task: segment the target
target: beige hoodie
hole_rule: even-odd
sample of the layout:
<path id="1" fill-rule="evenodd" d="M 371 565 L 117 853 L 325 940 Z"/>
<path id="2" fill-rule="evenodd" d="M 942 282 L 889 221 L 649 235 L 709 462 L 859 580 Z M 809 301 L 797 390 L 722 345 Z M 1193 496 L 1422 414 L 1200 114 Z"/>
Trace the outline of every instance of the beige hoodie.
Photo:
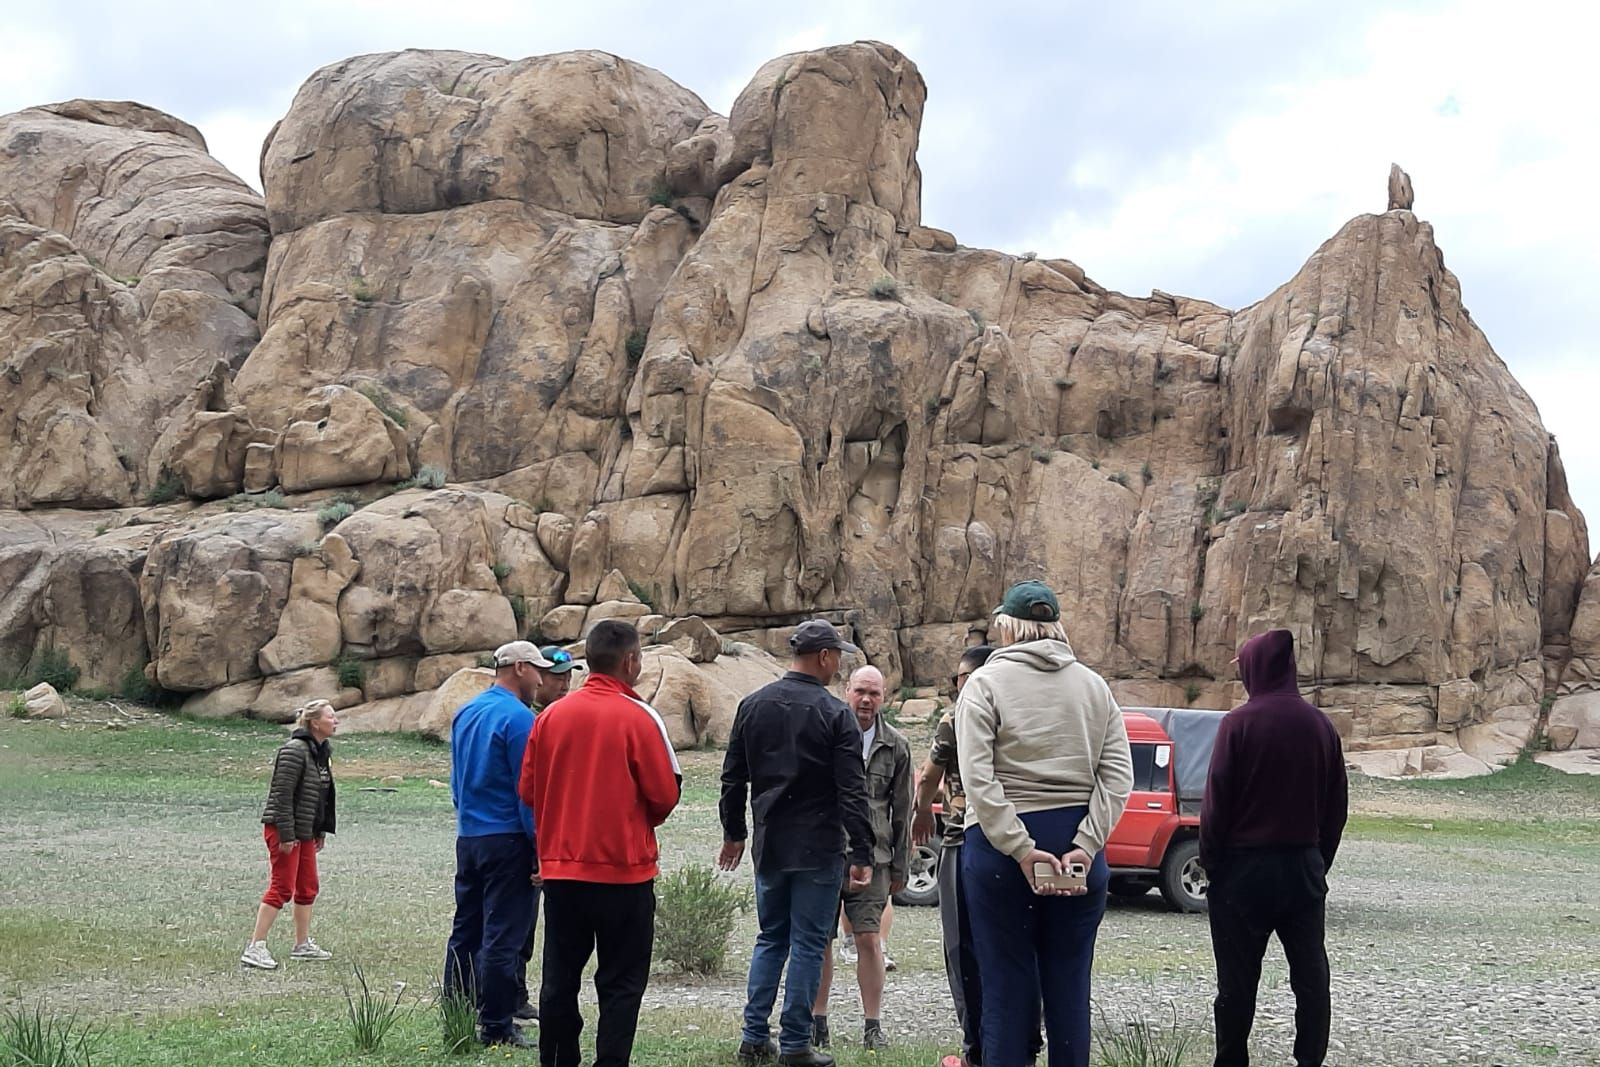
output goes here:
<path id="1" fill-rule="evenodd" d="M 1089 810 L 1073 841 L 1092 856 L 1101 850 L 1125 807 L 1132 784 L 1131 756 L 1122 714 L 1103 678 L 1079 662 L 1064 641 L 1044 640 L 1013 645 L 997 651 L 967 680 L 955 712 L 960 769 L 970 813 L 994 848 L 1020 861 L 1036 846 L 1018 814 L 1087 804 Z"/>

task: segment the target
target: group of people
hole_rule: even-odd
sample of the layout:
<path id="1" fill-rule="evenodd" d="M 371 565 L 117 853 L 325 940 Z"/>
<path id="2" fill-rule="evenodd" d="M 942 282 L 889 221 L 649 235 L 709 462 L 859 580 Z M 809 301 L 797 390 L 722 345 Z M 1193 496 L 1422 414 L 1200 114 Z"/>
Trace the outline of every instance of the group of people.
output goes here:
<path id="1" fill-rule="evenodd" d="M 751 853 L 759 931 L 749 965 L 739 1062 L 829 1067 L 832 943 L 842 925 L 855 939 L 865 1050 L 884 1049 L 885 916 L 908 877 L 911 845 L 932 839 L 934 802 L 944 797 L 940 900 L 945 962 L 964 1047 L 946 1067 L 1023 1067 L 1046 1050 L 1050 1064 L 1086 1067 L 1090 1040 L 1089 976 L 1110 878 L 1103 849 L 1133 789 L 1133 763 L 1121 712 L 1105 680 L 1073 656 L 1053 591 L 1038 581 L 1015 584 L 994 613 L 989 645 L 966 649 L 951 681 L 958 700 L 938 723 L 929 757 L 916 773 L 908 740 L 882 714 L 886 682 L 874 666 L 852 671 L 842 701 L 829 689 L 857 648 L 828 621 L 805 621 L 790 636 L 791 669 L 739 703 L 721 773 L 719 867 L 731 872 Z M 520 1024 L 537 1022 L 543 1067 L 578 1066 L 582 971 L 597 956 L 596 1067 L 628 1063 L 651 966 L 659 853 L 655 832 L 679 803 L 683 776 L 661 717 L 632 689 L 643 669 L 640 636 L 630 623 L 608 619 L 587 633 L 585 684 L 569 693 L 573 658 L 566 650 L 515 640 L 494 652 L 494 685 L 460 709 L 453 722 L 451 787 L 457 818 L 455 915 L 444 959 L 444 989 L 475 1004 L 483 1043 L 533 1048 Z M 1200 827 L 1219 991 L 1214 1006 L 1218 1067 L 1245 1066 L 1263 955 L 1273 932 L 1284 945 L 1296 1000 L 1296 1067 L 1321 1065 L 1327 1050 L 1330 1012 L 1323 901 L 1347 811 L 1343 753 L 1329 719 L 1298 696 L 1292 636 L 1280 629 L 1246 641 L 1236 662 L 1250 699 L 1225 718 L 1216 739 Z M 280 909 L 294 901 L 295 959 L 330 958 L 309 936 L 318 853 L 336 824 L 328 744 L 339 723 L 334 708 L 320 701 L 304 708 L 276 760 L 262 826 L 272 871 L 243 964 L 273 969 L 265 939 Z M 526 986 L 541 895 L 546 921 L 538 1004 Z M 780 984 L 785 988 L 775 1041 L 771 1024 Z"/>

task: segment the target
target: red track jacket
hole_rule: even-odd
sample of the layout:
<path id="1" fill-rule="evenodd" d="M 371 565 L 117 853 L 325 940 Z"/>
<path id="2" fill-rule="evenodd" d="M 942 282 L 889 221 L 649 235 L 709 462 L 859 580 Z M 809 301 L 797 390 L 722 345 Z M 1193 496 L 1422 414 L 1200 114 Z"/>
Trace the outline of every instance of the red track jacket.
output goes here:
<path id="1" fill-rule="evenodd" d="M 582 687 L 539 712 L 527 744 L 519 786 L 520 797 L 533 809 L 540 869 L 544 879 L 635 885 L 655 878 L 658 872 L 658 846 L 653 828 L 663 823 L 680 800 L 681 772 L 661 719 L 629 686 L 610 676 L 592 673 Z"/>

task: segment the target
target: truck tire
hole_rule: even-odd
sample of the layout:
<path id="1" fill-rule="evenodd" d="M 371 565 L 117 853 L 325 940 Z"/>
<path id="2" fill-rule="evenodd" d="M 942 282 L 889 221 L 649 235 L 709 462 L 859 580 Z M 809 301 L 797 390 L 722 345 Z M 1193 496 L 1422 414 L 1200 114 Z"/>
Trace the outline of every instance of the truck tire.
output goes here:
<path id="1" fill-rule="evenodd" d="M 1191 838 L 1175 843 L 1168 849 L 1161 868 L 1160 889 L 1163 897 L 1172 908 L 1184 913 L 1205 912 L 1209 906 L 1206 897 L 1208 883 L 1205 873 L 1199 862 L 1199 845 L 1196 839 Z"/>
<path id="2" fill-rule="evenodd" d="M 1153 887 L 1151 883 L 1134 878 L 1122 877 L 1112 877 L 1108 884 L 1108 890 L 1111 896 L 1121 899 L 1136 899 L 1144 897 Z"/>
<path id="3" fill-rule="evenodd" d="M 894 895 L 893 900 L 897 905 L 918 907 L 927 906 L 937 906 L 939 902 L 939 890 L 938 873 L 942 849 L 934 841 L 911 849 L 907 882 L 903 891 Z"/>

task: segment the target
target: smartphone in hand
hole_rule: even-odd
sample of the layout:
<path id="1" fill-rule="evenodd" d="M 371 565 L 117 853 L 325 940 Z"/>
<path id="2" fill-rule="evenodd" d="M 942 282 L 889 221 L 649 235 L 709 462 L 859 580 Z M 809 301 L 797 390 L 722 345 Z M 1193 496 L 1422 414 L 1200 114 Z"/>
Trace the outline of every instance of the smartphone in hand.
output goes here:
<path id="1" fill-rule="evenodd" d="M 1040 887 L 1046 887 L 1061 890 L 1079 890 L 1086 889 L 1087 875 L 1087 867 L 1080 863 L 1065 864 L 1061 874 L 1055 874 L 1049 863 L 1034 863 L 1035 884 Z"/>

